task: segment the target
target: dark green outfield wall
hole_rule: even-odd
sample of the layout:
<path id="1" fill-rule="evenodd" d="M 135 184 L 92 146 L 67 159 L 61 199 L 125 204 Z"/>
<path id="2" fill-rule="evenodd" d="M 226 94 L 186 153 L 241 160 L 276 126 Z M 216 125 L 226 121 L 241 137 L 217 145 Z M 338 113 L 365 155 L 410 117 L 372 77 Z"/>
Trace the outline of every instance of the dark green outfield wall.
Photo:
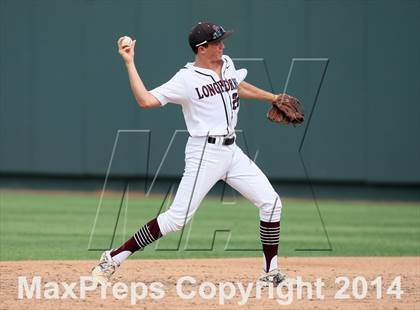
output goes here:
<path id="1" fill-rule="evenodd" d="M 152 88 L 166 81 L 193 56 L 187 44 L 187 33 L 194 23 L 200 20 L 210 20 L 235 30 L 234 36 L 226 41 L 226 53 L 234 58 L 264 58 L 275 92 L 283 91 L 292 58 L 329 58 L 329 63 L 301 152 L 312 180 L 394 183 L 420 183 L 420 1 L 250 1 L 200 1 L 22 0 L 0 0 L 0 75 L 0 174 L 92 175 L 101 177 L 105 174 L 118 129 L 150 129 L 152 134 L 149 171 L 155 172 L 174 131 L 185 128 L 181 110 L 173 105 L 154 110 L 140 110 L 132 98 L 125 70 L 114 43 L 120 35 L 127 34 L 137 39 L 136 62 L 147 86 Z M 251 158 L 258 152 L 257 162 L 271 178 L 279 180 L 304 180 L 304 171 L 297 152 L 305 127 L 289 128 L 268 123 L 264 118 L 268 105 L 243 100 L 241 104 L 240 121 L 237 127 L 245 132 Z M 144 175 L 147 165 L 147 133 L 121 133 L 110 173 L 121 175 Z M 297 61 L 292 72 L 287 91 L 301 99 L 308 114 L 311 110 L 325 64 L 321 61 Z M 187 134 L 179 133 L 161 171 L 164 176 L 178 176 L 183 170 L 183 145 Z M 235 66 L 249 68 L 248 80 L 270 90 L 270 83 L 261 61 L 240 60 Z M 245 145 L 240 134 L 239 143 Z"/>

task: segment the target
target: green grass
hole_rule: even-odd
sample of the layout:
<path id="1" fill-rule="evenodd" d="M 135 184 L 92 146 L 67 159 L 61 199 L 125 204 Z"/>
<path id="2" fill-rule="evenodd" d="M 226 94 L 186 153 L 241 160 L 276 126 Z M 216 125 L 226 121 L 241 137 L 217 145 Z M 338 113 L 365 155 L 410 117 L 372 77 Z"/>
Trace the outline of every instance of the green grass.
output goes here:
<path id="1" fill-rule="evenodd" d="M 319 201 L 319 205 L 332 245 L 332 251 L 296 251 L 296 249 L 328 249 L 328 243 L 314 203 L 310 200 L 283 199 L 281 231 L 280 256 L 420 256 L 420 204 L 335 201 Z M 83 259 L 98 258 L 100 252 L 87 250 L 91 230 L 99 200 L 99 195 L 74 193 L 34 193 L 6 191 L 0 193 L 0 260 L 52 259 Z M 258 210 L 245 200 L 238 200 L 235 205 L 221 204 L 218 199 L 206 198 L 200 207 L 190 224 L 186 226 L 179 244 L 181 233 L 177 232 L 167 236 L 140 253 L 135 254 L 136 258 L 241 257 L 252 256 L 260 256 L 260 247 L 258 231 Z M 113 246 L 115 247 L 125 240 L 145 222 L 157 214 L 162 201 L 159 197 L 147 198 L 129 195 L 126 214 L 124 203 L 117 227 Z M 91 248 L 109 248 L 120 202 L 119 194 L 104 197 L 91 243 Z M 213 237 L 216 230 L 222 231 L 217 233 L 213 246 Z"/>

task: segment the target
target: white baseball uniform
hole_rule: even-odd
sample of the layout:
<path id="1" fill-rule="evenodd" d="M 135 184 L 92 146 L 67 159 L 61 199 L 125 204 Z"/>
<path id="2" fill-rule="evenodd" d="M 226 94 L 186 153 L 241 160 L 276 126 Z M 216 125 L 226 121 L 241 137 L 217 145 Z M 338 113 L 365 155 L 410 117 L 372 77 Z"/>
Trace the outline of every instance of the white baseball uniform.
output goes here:
<path id="1" fill-rule="evenodd" d="M 243 152 L 235 143 L 235 131 L 240 105 L 238 91 L 239 85 L 245 78 L 247 73 L 246 69 L 236 70 L 233 61 L 224 54 L 220 76 L 212 70 L 196 67 L 193 63 L 189 63 L 175 74 L 168 82 L 150 91 L 162 106 L 170 102 L 181 105 L 188 131 L 190 135 L 185 150 L 185 169 L 173 202 L 169 209 L 145 224 L 128 240 L 118 248 L 103 253 L 99 263 L 92 271 L 94 278 L 101 283 L 106 283 L 119 265 L 133 253 L 145 247 L 168 233 L 182 229 L 195 213 L 202 200 L 218 180 L 224 180 L 259 208 L 260 224 L 260 235 L 263 253 L 263 274 L 259 279 L 262 284 L 273 283 L 281 283 L 285 277 L 277 269 L 277 255 L 280 230 L 281 200 L 261 170 Z M 196 53 L 197 47 L 207 43 L 220 41 L 231 35 L 233 31 L 225 31 L 220 25 L 199 22 L 189 34 L 189 44 Z"/>
<path id="2" fill-rule="evenodd" d="M 190 135 L 185 150 L 185 170 L 172 205 L 167 211 L 159 215 L 157 219 L 161 231 L 163 235 L 179 230 L 189 221 L 197 209 L 202 200 L 217 181 L 222 179 L 239 192 L 259 209 L 260 219 L 266 222 L 278 222 L 280 218 L 282 205 L 279 197 L 262 171 L 243 152 L 235 143 L 228 145 L 223 144 L 224 139 L 234 137 L 239 108 L 238 86 L 245 78 L 247 73 L 246 69 L 236 70 L 233 62 L 230 57 L 224 55 L 221 73 L 221 78 L 212 70 L 196 67 L 193 63 L 189 63 L 181 69 L 166 83 L 150 91 L 160 102 L 162 106 L 170 102 L 181 105 L 188 131 Z M 214 137 L 213 143 L 208 142 L 208 137 Z"/>

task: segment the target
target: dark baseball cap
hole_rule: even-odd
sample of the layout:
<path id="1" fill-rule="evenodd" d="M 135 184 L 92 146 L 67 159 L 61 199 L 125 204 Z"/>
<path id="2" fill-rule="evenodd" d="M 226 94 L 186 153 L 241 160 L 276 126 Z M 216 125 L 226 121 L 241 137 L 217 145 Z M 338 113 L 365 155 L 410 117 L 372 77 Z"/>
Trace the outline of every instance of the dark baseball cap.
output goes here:
<path id="1" fill-rule="evenodd" d="M 200 22 L 193 27 L 189 35 L 189 43 L 192 49 L 194 49 L 201 45 L 208 43 L 213 42 L 219 41 L 224 39 L 231 35 L 234 31 L 226 31 L 222 26 L 215 24 L 207 22 Z"/>

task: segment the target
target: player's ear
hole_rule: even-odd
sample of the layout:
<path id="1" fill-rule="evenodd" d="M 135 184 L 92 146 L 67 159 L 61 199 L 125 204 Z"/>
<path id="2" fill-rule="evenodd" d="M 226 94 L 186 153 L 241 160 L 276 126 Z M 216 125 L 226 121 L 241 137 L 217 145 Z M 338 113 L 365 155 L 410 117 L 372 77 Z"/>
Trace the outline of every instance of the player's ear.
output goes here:
<path id="1" fill-rule="evenodd" d="M 208 44 L 204 44 L 204 45 L 199 46 L 197 50 L 197 53 L 201 53 L 205 52 L 208 46 Z"/>

